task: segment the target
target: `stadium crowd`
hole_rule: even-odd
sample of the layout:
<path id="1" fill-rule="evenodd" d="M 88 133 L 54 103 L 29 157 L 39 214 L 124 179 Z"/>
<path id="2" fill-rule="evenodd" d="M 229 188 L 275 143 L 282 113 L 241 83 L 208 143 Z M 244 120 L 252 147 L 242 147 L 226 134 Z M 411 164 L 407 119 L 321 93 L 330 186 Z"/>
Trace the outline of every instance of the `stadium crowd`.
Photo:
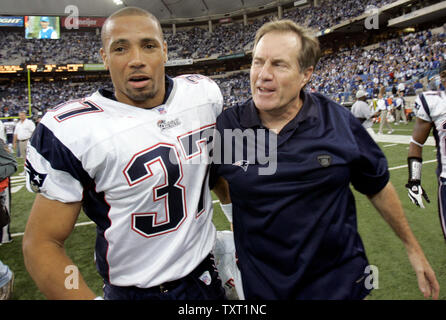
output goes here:
<path id="1" fill-rule="evenodd" d="M 25 39 L 23 34 L 16 32 L 10 32 L 0 31 L 0 59 L 3 64 L 13 65 L 28 64 L 53 64 L 76 63 L 96 63 L 101 62 L 101 58 L 99 54 L 100 45 L 100 37 L 94 33 L 90 32 L 82 32 L 82 31 L 62 33 L 61 38 L 57 40 L 45 39 Z"/>
<path id="2" fill-rule="evenodd" d="M 417 88 L 430 89 L 423 84 L 419 80 L 432 70 L 437 69 L 439 61 L 446 60 L 446 50 L 445 33 L 433 34 L 429 31 L 421 31 L 379 43 L 374 49 L 357 48 L 345 50 L 323 57 L 319 64 L 308 87 L 309 90 L 321 92 L 339 102 L 354 100 L 354 93 L 359 89 L 365 90 L 368 94 L 368 98 L 376 97 L 380 87 L 384 86 L 388 92 L 402 82 L 405 86 L 405 95 L 414 95 Z M 111 86 L 109 82 L 99 83 L 80 83 L 74 82 L 68 86 L 55 83 L 34 83 L 31 94 L 34 108 L 39 111 L 43 111 L 64 101 L 68 98 L 72 99 L 83 96 L 101 86 Z M 228 76 L 216 76 L 215 79 L 221 88 L 225 99 L 225 106 L 230 107 L 245 100 L 250 95 L 249 76 L 248 72 L 241 72 Z M 0 95 L 3 115 L 14 115 L 28 103 L 28 95 L 26 87 L 22 82 L 17 84 L 3 86 Z"/>
<path id="3" fill-rule="evenodd" d="M 293 20 L 302 25 L 308 26 L 313 29 L 321 31 L 336 25 L 349 19 L 359 16 L 369 9 L 375 8 L 379 8 L 396 1 L 397 0 L 375 0 L 371 1 L 367 0 L 346 0 L 342 1 L 334 0 L 326 0 L 321 2 L 321 5 L 317 7 L 313 6 L 306 7 L 298 10 L 290 10 L 284 13 L 284 17 Z"/>
<path id="4" fill-rule="evenodd" d="M 66 101 L 84 97 L 100 88 L 106 88 L 111 89 L 112 85 L 110 81 L 94 82 L 75 82 L 68 85 L 66 81 L 60 82 L 41 83 L 37 82 L 33 84 L 31 91 L 32 110 L 34 114 L 43 113 L 52 108 Z M 28 110 L 28 89 L 22 82 L 13 84 L 0 86 L 1 94 L 0 96 L 1 106 L 0 110 L 3 116 L 16 116 L 20 110 Z"/>
<path id="5" fill-rule="evenodd" d="M 19 32 L 10 32 L 0 31 L 0 60 L 5 64 L 41 63 L 48 64 L 81 63 L 100 63 L 101 59 L 98 52 L 101 45 L 100 38 L 97 32 L 74 31 L 62 33 L 60 40 L 25 39 L 23 34 Z M 252 20 L 246 25 L 239 21 L 228 24 L 217 24 L 213 26 L 212 34 L 208 31 L 208 27 L 195 27 L 185 30 L 178 30 L 174 35 L 171 29 L 165 28 L 166 32 L 165 37 L 169 45 L 169 59 L 201 58 L 213 55 L 241 51 L 249 47 L 254 39 L 255 31 L 265 22 L 271 20 L 276 14 L 270 14 Z M 322 30 L 346 20 L 360 15 L 370 7 L 381 7 L 397 0 L 348 0 L 340 2 L 335 0 L 324 0 L 316 7 L 312 5 L 302 8 L 292 8 L 283 12 L 283 18 L 288 18 L 317 30 Z"/>
<path id="6" fill-rule="evenodd" d="M 324 56 L 319 63 L 311 81 L 306 88 L 320 92 L 339 102 L 352 101 L 357 90 L 362 89 L 368 93 L 368 98 L 376 97 L 380 87 L 384 86 L 389 92 L 400 83 L 404 83 L 406 94 L 414 94 L 418 88 L 428 89 L 419 80 L 436 68 L 440 60 L 446 60 L 445 32 L 433 34 L 429 31 L 414 32 L 378 43 L 371 47 L 346 49 Z M 0 59 L 5 64 L 39 63 L 50 64 L 73 63 L 102 63 L 98 52 L 101 45 L 99 32 L 63 32 L 60 40 L 50 40 L 24 39 L 23 35 L 16 32 L 8 32 L 0 31 Z M 227 25 L 215 25 L 212 33 L 201 27 L 177 31 L 174 35 L 168 28 L 165 36 L 169 49 L 169 59 L 199 58 L 251 49 L 255 31 L 265 22 L 272 19 L 273 15 L 267 15 L 254 20 L 246 26 L 237 22 Z M 342 21 L 362 14 L 370 6 L 381 7 L 395 0 L 346 0 L 341 3 L 334 0 L 323 0 L 318 8 L 313 6 L 285 11 L 284 17 L 319 30 L 332 26 Z M 83 96 L 101 86 L 112 86 L 109 82 L 100 83 L 72 82 L 67 88 L 66 83 L 61 83 L 33 83 L 31 95 L 34 111 L 42 112 L 68 99 L 73 99 Z M 225 99 L 225 106 L 230 107 L 245 100 L 250 95 L 249 74 L 246 70 L 227 76 L 216 75 L 214 78 L 221 88 Z M 0 86 L 1 113 L 5 116 L 15 116 L 20 109 L 27 108 L 28 102 L 27 87 L 22 83 Z"/>
<path id="7" fill-rule="evenodd" d="M 413 95 L 420 84 L 419 80 L 428 74 L 431 70 L 435 70 L 441 60 L 446 60 L 446 51 L 445 32 L 433 35 L 430 31 L 415 32 L 380 43 L 373 49 L 356 48 L 342 51 L 323 57 L 319 63 L 310 85 L 312 89 L 325 94 L 339 101 L 352 100 L 352 94 L 361 88 L 367 92 L 369 98 L 377 95 L 380 86 L 382 85 L 389 91 L 400 83 L 405 83 L 405 94 Z"/>
<path id="8" fill-rule="evenodd" d="M 249 72 L 240 72 L 227 76 L 219 78 L 213 78 L 219 86 L 222 92 L 224 99 L 224 107 L 232 107 L 248 99 L 251 95 L 249 76 Z"/>

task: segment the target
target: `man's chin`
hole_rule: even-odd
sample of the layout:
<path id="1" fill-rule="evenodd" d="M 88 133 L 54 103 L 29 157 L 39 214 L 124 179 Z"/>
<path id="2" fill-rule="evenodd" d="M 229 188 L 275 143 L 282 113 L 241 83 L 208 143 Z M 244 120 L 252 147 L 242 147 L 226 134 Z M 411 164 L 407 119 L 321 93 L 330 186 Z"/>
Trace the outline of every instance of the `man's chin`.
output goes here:
<path id="1" fill-rule="evenodd" d="M 134 92 L 134 90 L 131 91 L 133 92 L 128 92 L 127 95 L 131 100 L 138 102 L 143 102 L 147 100 L 153 99 L 156 95 L 156 92 L 151 91 L 141 92 Z"/>
<path id="2" fill-rule="evenodd" d="M 264 111 L 272 110 L 276 108 L 277 104 L 272 101 L 268 100 L 269 101 L 265 101 L 265 99 L 253 99 L 254 102 L 257 109 Z"/>

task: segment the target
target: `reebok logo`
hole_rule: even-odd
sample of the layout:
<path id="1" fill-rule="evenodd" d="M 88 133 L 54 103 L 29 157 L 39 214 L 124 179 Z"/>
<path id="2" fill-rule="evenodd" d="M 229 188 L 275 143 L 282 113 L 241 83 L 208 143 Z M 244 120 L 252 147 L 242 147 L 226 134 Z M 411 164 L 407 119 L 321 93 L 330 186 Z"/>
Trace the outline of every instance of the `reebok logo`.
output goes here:
<path id="1" fill-rule="evenodd" d="M 177 126 L 181 125 L 181 121 L 179 119 L 175 119 L 173 120 L 168 121 L 164 120 L 159 120 L 157 123 L 158 127 L 162 130 L 161 131 L 173 128 Z"/>
<path id="2" fill-rule="evenodd" d="M 331 165 L 331 163 L 332 159 L 330 155 L 319 155 L 317 158 L 317 159 L 319 163 L 322 167 L 327 167 Z"/>

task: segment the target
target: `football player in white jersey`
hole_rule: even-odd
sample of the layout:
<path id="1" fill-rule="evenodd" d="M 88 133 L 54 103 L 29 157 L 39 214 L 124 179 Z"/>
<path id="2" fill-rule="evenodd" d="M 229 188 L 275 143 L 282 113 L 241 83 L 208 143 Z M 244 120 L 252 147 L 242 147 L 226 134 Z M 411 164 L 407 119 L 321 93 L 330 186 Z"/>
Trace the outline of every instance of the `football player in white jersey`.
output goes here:
<path id="1" fill-rule="evenodd" d="M 97 268 L 104 281 L 104 299 L 225 299 L 224 291 L 213 263 L 212 253 L 216 232 L 212 222 L 212 201 L 208 184 L 209 152 L 217 115 L 222 111 L 223 98 L 217 84 L 204 76 L 186 75 L 172 79 L 165 75 L 164 65 L 167 60 L 167 46 L 163 38 L 160 22 L 150 13 L 138 8 L 127 7 L 111 15 L 103 25 L 101 54 L 114 86 L 114 92 L 100 90 L 88 97 L 60 105 L 48 111 L 39 124 L 28 147 L 29 154 L 26 163 L 28 189 L 38 193 L 31 211 L 23 241 L 24 258 L 27 269 L 41 291 L 50 299 L 99 299 L 80 276 L 75 290 L 65 286 L 67 275 L 66 270 L 72 270 L 73 262 L 64 251 L 64 242 L 73 230 L 81 208 L 97 225 L 95 256 Z"/>
<path id="2" fill-rule="evenodd" d="M 446 96 L 444 91 L 428 91 L 420 94 L 415 101 L 416 117 L 416 122 L 414 127 L 408 154 L 409 176 L 408 184 L 405 185 L 408 189 L 408 195 L 412 202 L 421 208 L 425 208 L 423 201 L 423 197 L 427 202 L 431 202 L 421 184 L 422 160 L 422 148 L 429 135 L 432 127 L 436 142 L 438 166 L 436 171 L 439 181 L 439 189 L 438 193 L 439 205 L 439 213 L 442 230 L 446 239 L 446 148 Z M 439 70 L 441 81 L 446 87 L 446 62 L 443 61 L 440 65 Z"/>

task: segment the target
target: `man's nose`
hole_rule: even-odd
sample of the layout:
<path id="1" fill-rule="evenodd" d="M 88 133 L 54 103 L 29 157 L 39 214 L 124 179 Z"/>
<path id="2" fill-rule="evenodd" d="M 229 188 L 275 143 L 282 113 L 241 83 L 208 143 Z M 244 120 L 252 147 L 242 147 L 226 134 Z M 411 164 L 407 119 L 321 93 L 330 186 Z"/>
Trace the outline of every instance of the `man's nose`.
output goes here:
<path id="1" fill-rule="evenodd" d="M 262 80 L 268 80 L 272 79 L 272 75 L 271 64 L 268 62 L 262 66 L 262 67 L 258 75 L 258 78 Z"/>
<path id="2" fill-rule="evenodd" d="M 132 50 L 131 51 L 131 55 L 129 63 L 129 66 L 132 67 L 139 68 L 145 66 L 145 63 L 143 58 L 143 54 L 141 50 L 139 49 L 134 49 Z"/>

